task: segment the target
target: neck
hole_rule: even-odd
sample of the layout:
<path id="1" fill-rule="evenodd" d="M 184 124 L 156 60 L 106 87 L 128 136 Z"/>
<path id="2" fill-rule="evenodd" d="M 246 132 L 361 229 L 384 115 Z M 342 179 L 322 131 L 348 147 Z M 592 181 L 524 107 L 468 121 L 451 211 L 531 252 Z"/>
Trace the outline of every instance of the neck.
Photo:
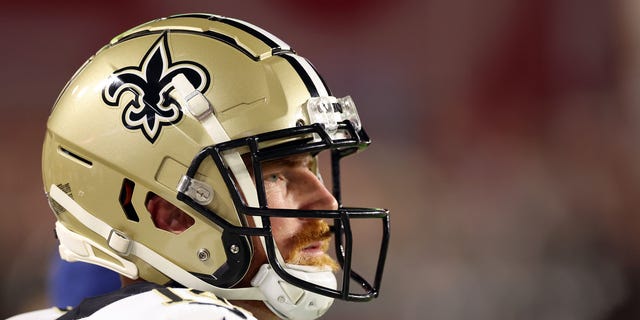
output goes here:
<path id="1" fill-rule="evenodd" d="M 133 283 L 142 282 L 146 281 L 141 279 L 140 278 L 135 280 L 134 280 L 124 276 L 120 275 L 121 285 L 121 287 L 124 287 Z"/>

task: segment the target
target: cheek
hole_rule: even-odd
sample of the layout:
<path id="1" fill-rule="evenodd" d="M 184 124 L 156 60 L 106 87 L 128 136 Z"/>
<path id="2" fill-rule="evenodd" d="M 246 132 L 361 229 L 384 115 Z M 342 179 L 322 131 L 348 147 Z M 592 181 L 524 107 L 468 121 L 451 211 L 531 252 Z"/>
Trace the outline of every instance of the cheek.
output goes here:
<path id="1" fill-rule="evenodd" d="M 300 223 L 298 219 L 294 218 L 271 218 L 271 224 L 273 232 L 273 235 L 277 245 L 279 246 L 285 245 L 286 240 L 297 234 L 300 228 Z"/>
<path id="2" fill-rule="evenodd" d="M 286 194 L 283 189 L 284 188 L 278 187 L 268 187 L 268 185 L 265 189 L 265 194 L 267 201 L 268 207 L 276 209 L 283 209 L 287 208 L 287 204 L 285 196 Z"/>

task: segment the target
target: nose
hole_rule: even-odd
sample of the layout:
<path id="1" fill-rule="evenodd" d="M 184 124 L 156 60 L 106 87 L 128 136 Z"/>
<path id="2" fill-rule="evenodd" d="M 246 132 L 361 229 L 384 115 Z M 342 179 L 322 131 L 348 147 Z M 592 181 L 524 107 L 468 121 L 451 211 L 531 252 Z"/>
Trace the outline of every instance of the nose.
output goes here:
<path id="1" fill-rule="evenodd" d="M 320 179 L 312 172 L 306 169 L 303 174 L 299 196 L 301 200 L 297 209 L 304 210 L 336 210 L 338 207 L 338 203 L 336 199 L 328 189 L 324 185 Z"/>

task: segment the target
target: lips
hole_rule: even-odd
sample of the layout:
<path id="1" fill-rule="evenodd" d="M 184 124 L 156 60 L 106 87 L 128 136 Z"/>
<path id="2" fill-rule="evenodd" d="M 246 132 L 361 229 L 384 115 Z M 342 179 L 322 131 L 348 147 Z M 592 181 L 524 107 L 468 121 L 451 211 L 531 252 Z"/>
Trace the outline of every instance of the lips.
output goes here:
<path id="1" fill-rule="evenodd" d="M 300 251 L 304 254 L 315 256 L 323 255 L 326 251 L 326 245 L 322 245 L 327 242 L 325 241 L 314 241 L 303 247 Z"/>

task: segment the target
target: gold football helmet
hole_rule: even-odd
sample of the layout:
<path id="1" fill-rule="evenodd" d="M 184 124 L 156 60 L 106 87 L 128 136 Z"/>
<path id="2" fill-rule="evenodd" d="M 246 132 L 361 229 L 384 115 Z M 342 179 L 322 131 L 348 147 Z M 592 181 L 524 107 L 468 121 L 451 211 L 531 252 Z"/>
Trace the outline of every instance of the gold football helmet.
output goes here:
<path id="1" fill-rule="evenodd" d="M 185 14 L 154 20 L 120 34 L 88 60 L 69 81 L 57 100 L 48 121 L 43 150 L 43 180 L 51 206 L 57 218 L 56 229 L 62 258 L 71 261 L 84 261 L 107 267 L 133 279 L 140 278 L 161 284 L 173 281 L 188 287 L 212 292 L 227 299 L 262 300 L 279 316 L 295 319 L 315 318 L 324 313 L 335 298 L 364 302 L 378 295 L 389 238 L 389 213 L 382 209 L 340 207 L 336 210 L 286 210 L 268 208 L 262 181 L 251 176 L 261 176 L 261 162 L 300 153 L 317 154 L 326 149 L 331 155 L 333 193 L 340 202 L 339 159 L 365 148 L 370 142 L 350 97 L 334 98 L 313 66 L 281 40 L 261 29 L 244 21 L 208 14 Z M 342 268 L 338 279 L 332 271 L 306 266 L 295 266 L 284 262 L 273 239 L 269 217 L 298 217 L 327 219 L 332 222 L 336 258 Z M 368 231 L 380 233 L 373 280 L 367 280 L 352 269 L 352 233 L 350 221 L 357 218 L 380 221 L 379 229 Z M 155 225 L 145 206 L 151 195 L 162 197 L 186 213 L 193 221 L 189 228 L 179 233 L 168 232 Z M 254 244 L 262 246 L 268 261 L 253 278 L 251 288 L 234 287 L 246 276 L 255 252 Z M 262 240 L 253 243 L 251 237 Z"/>

